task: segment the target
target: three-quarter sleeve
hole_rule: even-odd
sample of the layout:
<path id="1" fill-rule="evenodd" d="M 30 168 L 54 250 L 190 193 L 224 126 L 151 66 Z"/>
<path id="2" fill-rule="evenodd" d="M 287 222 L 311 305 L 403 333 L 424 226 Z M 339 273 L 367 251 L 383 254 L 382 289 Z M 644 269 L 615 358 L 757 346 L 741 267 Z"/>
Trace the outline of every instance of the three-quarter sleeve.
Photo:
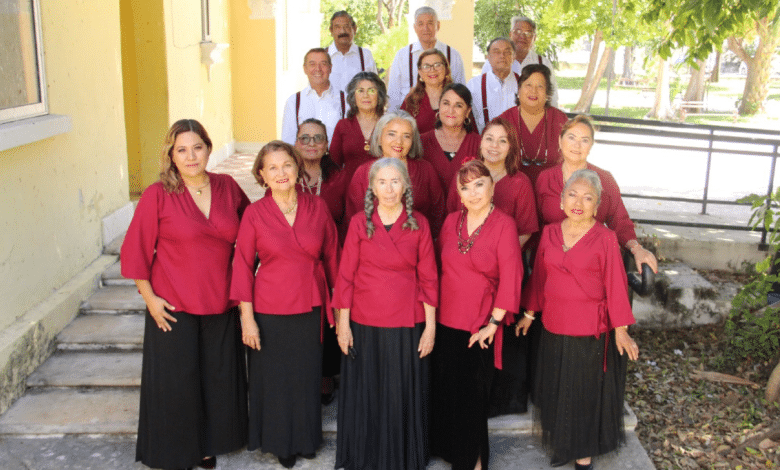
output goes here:
<path id="1" fill-rule="evenodd" d="M 523 276 L 522 261 L 517 229 L 514 224 L 506 224 L 502 229 L 497 243 L 499 280 L 493 306 L 507 311 L 507 314 L 516 313 L 519 309 Z"/>
<path id="2" fill-rule="evenodd" d="M 355 275 L 357 271 L 359 262 L 361 237 L 359 231 L 364 229 L 364 225 L 357 216 L 351 220 L 342 251 L 335 282 L 332 304 L 334 308 L 344 309 L 351 308 L 353 299 L 354 289 Z"/>
<path id="3" fill-rule="evenodd" d="M 607 329 L 613 329 L 620 326 L 633 325 L 635 321 L 629 301 L 627 289 L 627 279 L 617 238 L 614 233 L 610 232 L 604 237 L 605 251 L 605 286 L 607 307 L 608 321 Z"/>
<path id="4" fill-rule="evenodd" d="M 609 207 L 599 208 L 599 211 L 605 210 L 606 220 L 604 221 L 607 226 L 615 232 L 620 243 L 624 247 L 627 242 L 637 238 L 634 226 L 624 205 L 618 185 L 611 173 L 602 170 L 601 180 L 603 188 L 603 192 L 609 196 Z"/>
<path id="5" fill-rule="evenodd" d="M 258 236 L 255 229 L 254 218 L 258 216 L 251 206 L 245 213 L 240 225 L 237 238 L 233 264 L 233 272 L 230 293 L 230 298 L 236 300 L 243 302 L 253 302 L 254 297 L 253 293 L 254 287 L 254 272 L 257 250 L 255 242 Z"/>
<path id="6" fill-rule="evenodd" d="M 439 288 L 438 275 L 435 252 L 429 224 L 423 217 L 418 220 L 419 232 L 417 275 L 419 285 L 418 300 L 434 307 L 438 307 L 438 294 Z"/>
<path id="7" fill-rule="evenodd" d="M 343 146 L 343 135 L 348 122 L 346 118 L 338 121 L 335 127 L 329 149 L 329 153 L 330 157 L 339 167 L 343 167 L 345 162 Z"/>
<path id="8" fill-rule="evenodd" d="M 122 244 L 120 255 L 122 276 L 129 279 L 151 280 L 151 274 L 159 233 L 159 206 L 164 190 L 161 184 L 157 183 L 150 186 L 143 194 L 138 203 Z"/>

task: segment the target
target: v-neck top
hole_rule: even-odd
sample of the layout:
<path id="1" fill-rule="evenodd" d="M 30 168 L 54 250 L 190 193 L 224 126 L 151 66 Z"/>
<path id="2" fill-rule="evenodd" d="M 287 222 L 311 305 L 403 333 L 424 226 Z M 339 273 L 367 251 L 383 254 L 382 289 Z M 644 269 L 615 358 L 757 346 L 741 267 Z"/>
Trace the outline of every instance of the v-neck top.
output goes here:
<path id="1" fill-rule="evenodd" d="M 559 145 L 559 137 L 564 124 L 568 121 L 568 117 L 560 110 L 554 107 L 547 107 L 545 116 L 534 129 L 530 132 L 525 122 L 521 120 L 519 106 L 513 106 L 499 116 L 507 119 L 515 128 L 519 140 L 518 144 L 522 144 L 525 151 L 529 153 L 525 158 L 533 159 L 537 158 L 543 165 L 536 165 L 529 162 L 525 166 L 521 160 L 519 167 L 522 172 L 526 174 L 534 186 L 539 175 L 543 170 L 555 166 L 561 159 Z"/>
<path id="2" fill-rule="evenodd" d="M 198 207 L 189 192 L 175 193 L 167 192 L 159 181 L 147 187 L 139 201 L 121 249 L 121 269 L 123 277 L 150 281 L 155 294 L 174 306 L 176 310 L 198 315 L 222 313 L 237 303 L 229 301 L 229 291 L 233 250 L 241 217 L 250 201 L 230 175 L 208 173 L 211 189 L 211 207 L 208 219 Z"/>
<path id="3" fill-rule="evenodd" d="M 307 313 L 317 306 L 329 307 L 329 290 L 333 285 L 337 268 L 338 246 L 336 227 L 326 203 L 319 197 L 298 191 L 297 196 L 298 205 L 295 219 L 291 227 L 271 195 L 271 191 L 267 191 L 264 197 L 248 206 L 241 224 L 236 242 L 236 253 L 233 265 L 234 270 L 230 293 L 232 299 L 253 303 L 254 311 L 258 313 L 284 315 Z M 255 258 L 259 257 L 260 265 L 255 274 Z"/>

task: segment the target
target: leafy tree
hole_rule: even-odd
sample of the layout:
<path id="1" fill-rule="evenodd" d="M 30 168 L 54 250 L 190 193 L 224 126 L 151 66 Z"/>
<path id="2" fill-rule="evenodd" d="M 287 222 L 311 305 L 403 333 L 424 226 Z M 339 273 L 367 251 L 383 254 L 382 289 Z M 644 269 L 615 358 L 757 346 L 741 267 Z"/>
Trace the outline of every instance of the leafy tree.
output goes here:
<path id="1" fill-rule="evenodd" d="M 331 17 L 336 11 L 345 10 L 351 15 L 357 24 L 357 30 L 354 42 L 359 45 L 368 47 L 381 32 L 380 28 L 376 21 L 377 3 L 375 0 L 352 0 L 348 1 L 338 0 L 321 0 L 320 7 L 323 17 L 323 22 L 321 26 L 321 41 L 322 47 L 326 47 L 332 43 L 332 38 L 329 31 Z"/>
<path id="2" fill-rule="evenodd" d="M 502 36 L 506 37 L 510 37 L 510 21 L 512 17 L 523 13 L 516 0 L 478 0 L 475 2 L 474 21 L 474 43 L 485 53 L 487 46 L 492 39 Z"/>

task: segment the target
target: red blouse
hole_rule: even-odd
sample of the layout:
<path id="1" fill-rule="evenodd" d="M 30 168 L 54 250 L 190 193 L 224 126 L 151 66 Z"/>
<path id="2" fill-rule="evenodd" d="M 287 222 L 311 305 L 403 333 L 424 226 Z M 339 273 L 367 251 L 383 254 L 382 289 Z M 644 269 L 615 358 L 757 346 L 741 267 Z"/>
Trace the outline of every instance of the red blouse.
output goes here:
<path id="1" fill-rule="evenodd" d="M 427 161 L 420 159 L 407 159 L 408 170 L 412 185 L 412 190 L 414 209 L 424 214 L 430 225 L 432 236 L 437 237 L 445 215 L 445 205 L 444 194 L 433 166 Z M 373 162 L 362 164 L 355 172 L 347 192 L 346 209 L 346 215 L 348 219 L 359 212 L 363 212 L 365 195 L 368 188 L 368 178 L 370 167 Z"/>
<path id="2" fill-rule="evenodd" d="M 554 107 L 547 107 L 544 117 L 531 133 L 525 123 L 520 124 L 520 113 L 517 105 L 503 112 L 500 117 L 508 119 L 514 127 L 520 140 L 521 147 L 526 153 L 524 159 L 521 154 L 520 170 L 526 174 L 534 185 L 540 172 L 555 165 L 560 161 L 559 136 L 564 124 L 568 121 L 568 117 L 561 111 Z M 545 163 L 539 166 L 526 160 L 538 160 Z"/>
<path id="3" fill-rule="evenodd" d="M 149 280 L 155 294 L 174 306 L 176 310 L 198 315 L 222 313 L 237 303 L 230 301 L 229 294 L 233 249 L 241 217 L 249 203 L 249 199 L 230 175 L 208 173 L 211 190 L 211 205 L 208 219 L 199 209 L 189 192 L 173 193 L 167 192 L 159 181 L 147 187 L 139 201 L 121 249 L 121 271 L 124 278 Z"/>
<path id="4" fill-rule="evenodd" d="M 488 323 L 493 307 L 507 310 L 503 323 L 511 324 L 515 313 L 519 311 L 523 270 L 517 231 L 514 220 L 499 210 L 494 210 L 486 220 L 469 251 L 463 255 L 458 249 L 458 226 L 463 213 L 459 212 L 449 214 L 445 221 L 437 244 L 441 257 L 442 269 L 440 303 L 438 322 L 445 326 L 475 333 Z M 498 328 L 494 342 L 495 366 L 500 369 L 502 365 L 501 346 L 503 342 L 503 328 Z M 467 225 L 464 220 L 460 235 L 464 240 L 468 238 Z"/>
<path id="5" fill-rule="evenodd" d="M 376 229 L 372 238 L 367 238 L 365 213 L 359 213 L 351 220 L 341 259 L 334 293 L 333 308 L 350 308 L 350 319 L 359 324 L 378 327 L 410 327 L 425 321 L 423 302 L 435 307 L 438 305 L 438 277 L 432 239 L 428 223 L 424 216 L 416 211 L 412 212 L 419 225 L 418 231 L 401 228 L 407 217 L 405 210 L 387 232 L 375 210 L 371 217 Z"/>
<path id="6" fill-rule="evenodd" d="M 476 133 L 467 133 L 456 153 L 454 158 L 451 160 L 446 156 L 435 135 L 435 130 L 431 130 L 421 135 L 421 139 L 423 147 L 423 158 L 432 164 L 439 178 L 442 187 L 446 193 L 457 172 L 460 168 L 464 160 L 469 157 L 473 158 L 479 156 L 480 139 L 480 135 Z"/>
<path id="7" fill-rule="evenodd" d="M 330 145 L 329 152 L 331 159 L 341 167 L 342 165 L 348 181 L 359 166 L 366 162 L 375 160 L 375 157 L 366 150 L 366 143 L 356 115 L 353 117 L 339 120 L 335 127 Z"/>
<path id="8" fill-rule="evenodd" d="M 628 241 L 637 238 L 633 224 L 623 204 L 619 188 L 611 173 L 589 163 L 587 168 L 596 172 L 599 176 L 603 188 L 600 202 L 595 219 L 604 224 L 616 233 L 621 246 L 625 246 Z M 565 217 L 564 211 L 560 208 L 562 191 L 564 186 L 562 163 L 552 168 L 545 170 L 540 174 L 536 184 L 536 195 L 538 210 L 544 224 L 562 221 Z"/>
<path id="9" fill-rule="evenodd" d="M 418 113 L 414 117 L 417 123 L 418 131 L 421 135 L 435 128 L 437 110 L 433 110 L 427 93 L 424 93 L 418 107 Z M 408 94 L 407 97 L 399 108 L 402 110 L 408 111 L 408 104 L 407 106 Z"/>
<path id="10" fill-rule="evenodd" d="M 563 252 L 563 236 L 560 223 L 556 222 L 544 227 L 535 260 L 533 275 L 526 289 L 529 293 L 527 308 L 533 311 L 543 311 L 542 321 L 545 328 L 555 334 L 574 336 L 598 335 L 620 326 L 629 325 L 635 322 L 628 299 L 627 280 L 615 232 L 597 222 L 569 251 Z"/>
<path id="11" fill-rule="evenodd" d="M 336 225 L 339 236 L 339 241 L 343 242 L 344 237 L 348 225 L 348 221 L 344 220 L 345 198 L 348 181 L 348 176 L 346 170 L 332 172 L 329 176 L 328 179 L 322 182 L 319 192 L 319 196 L 324 200 L 331 214 Z M 297 191 L 316 195 L 317 189 L 316 185 L 310 188 L 305 187 L 300 181 L 297 185 Z"/>
<path id="12" fill-rule="evenodd" d="M 271 195 L 271 191 L 267 191 L 265 196 L 249 206 L 244 216 L 237 237 L 233 276 L 230 293 L 232 299 L 253 303 L 254 312 L 281 315 L 306 313 L 318 305 L 328 309 L 328 286 L 332 286 L 335 279 L 337 268 L 338 244 L 335 225 L 324 201 L 318 197 L 299 192 L 296 219 L 291 227 Z M 255 274 L 255 256 L 259 256 L 260 265 Z"/>
<path id="13" fill-rule="evenodd" d="M 525 174 L 519 172 L 512 176 L 506 175 L 495 184 L 493 200 L 496 207 L 515 220 L 517 232 L 521 235 L 531 234 L 539 230 L 537 214 L 533 191 L 530 181 Z M 450 214 L 463 208 L 457 188 L 457 184 L 454 177 L 450 187 L 447 200 L 447 210 Z"/>

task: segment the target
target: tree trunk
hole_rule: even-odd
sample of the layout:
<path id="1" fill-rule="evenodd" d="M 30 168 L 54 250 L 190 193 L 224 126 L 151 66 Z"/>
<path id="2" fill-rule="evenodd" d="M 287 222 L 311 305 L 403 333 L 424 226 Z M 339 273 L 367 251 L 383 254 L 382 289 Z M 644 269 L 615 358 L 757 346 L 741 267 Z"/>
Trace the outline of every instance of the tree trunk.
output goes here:
<path id="1" fill-rule="evenodd" d="M 659 61 L 657 75 L 657 81 L 654 104 L 653 107 L 646 116 L 648 118 L 662 120 L 667 120 L 672 118 L 672 113 L 670 100 L 669 67 L 667 62 L 659 56 Z"/>
<path id="2" fill-rule="evenodd" d="M 401 17 L 403 9 L 404 3 L 406 3 L 402 0 L 398 0 L 395 9 L 394 15 L 396 24 L 399 25 L 401 24 Z"/>
<path id="3" fill-rule="evenodd" d="M 721 52 L 716 50 L 715 62 L 713 70 L 710 77 L 710 82 L 715 83 L 719 82 L 719 75 L 721 64 Z"/>
<path id="4" fill-rule="evenodd" d="M 624 83 L 632 84 L 634 76 L 632 68 L 634 59 L 633 54 L 633 46 L 627 46 L 624 48 L 623 67 L 622 78 Z"/>
<path id="5" fill-rule="evenodd" d="M 767 402 L 771 403 L 777 400 L 780 396 L 780 361 L 775 367 L 768 380 L 767 385 L 765 392 L 765 398 Z"/>
<path id="6" fill-rule="evenodd" d="M 603 36 L 602 32 L 597 30 L 594 36 L 588 66 L 582 86 L 580 99 L 575 107 L 575 111 L 581 108 L 581 105 L 584 106 L 584 98 L 587 94 L 591 86 L 598 61 L 598 51 L 603 40 Z M 592 103 L 592 99 L 591 97 L 590 103 Z M 588 108 L 591 106 L 588 103 Z"/>
<path id="7" fill-rule="evenodd" d="M 756 30 L 759 40 L 754 57 L 749 56 L 742 45 L 743 40 L 732 37 L 728 37 L 728 48 L 747 64 L 747 73 L 745 86 L 738 110 L 740 115 L 753 115 L 763 110 L 764 103 L 769 93 L 769 83 L 771 68 L 771 60 L 775 50 L 780 42 L 780 22 L 770 22 L 767 17 L 756 22 Z"/>
<path id="8" fill-rule="evenodd" d="M 381 0 L 377 0 L 377 15 L 376 19 L 377 23 L 380 28 L 382 34 L 383 34 L 387 33 L 387 28 L 384 23 L 383 16 L 383 1 Z"/>
<path id="9" fill-rule="evenodd" d="M 691 75 L 689 81 L 683 100 L 686 101 L 703 101 L 705 92 L 705 64 L 703 60 L 697 60 L 698 70 L 692 66 L 690 68 Z M 694 108 L 688 112 L 698 112 L 700 108 Z"/>

